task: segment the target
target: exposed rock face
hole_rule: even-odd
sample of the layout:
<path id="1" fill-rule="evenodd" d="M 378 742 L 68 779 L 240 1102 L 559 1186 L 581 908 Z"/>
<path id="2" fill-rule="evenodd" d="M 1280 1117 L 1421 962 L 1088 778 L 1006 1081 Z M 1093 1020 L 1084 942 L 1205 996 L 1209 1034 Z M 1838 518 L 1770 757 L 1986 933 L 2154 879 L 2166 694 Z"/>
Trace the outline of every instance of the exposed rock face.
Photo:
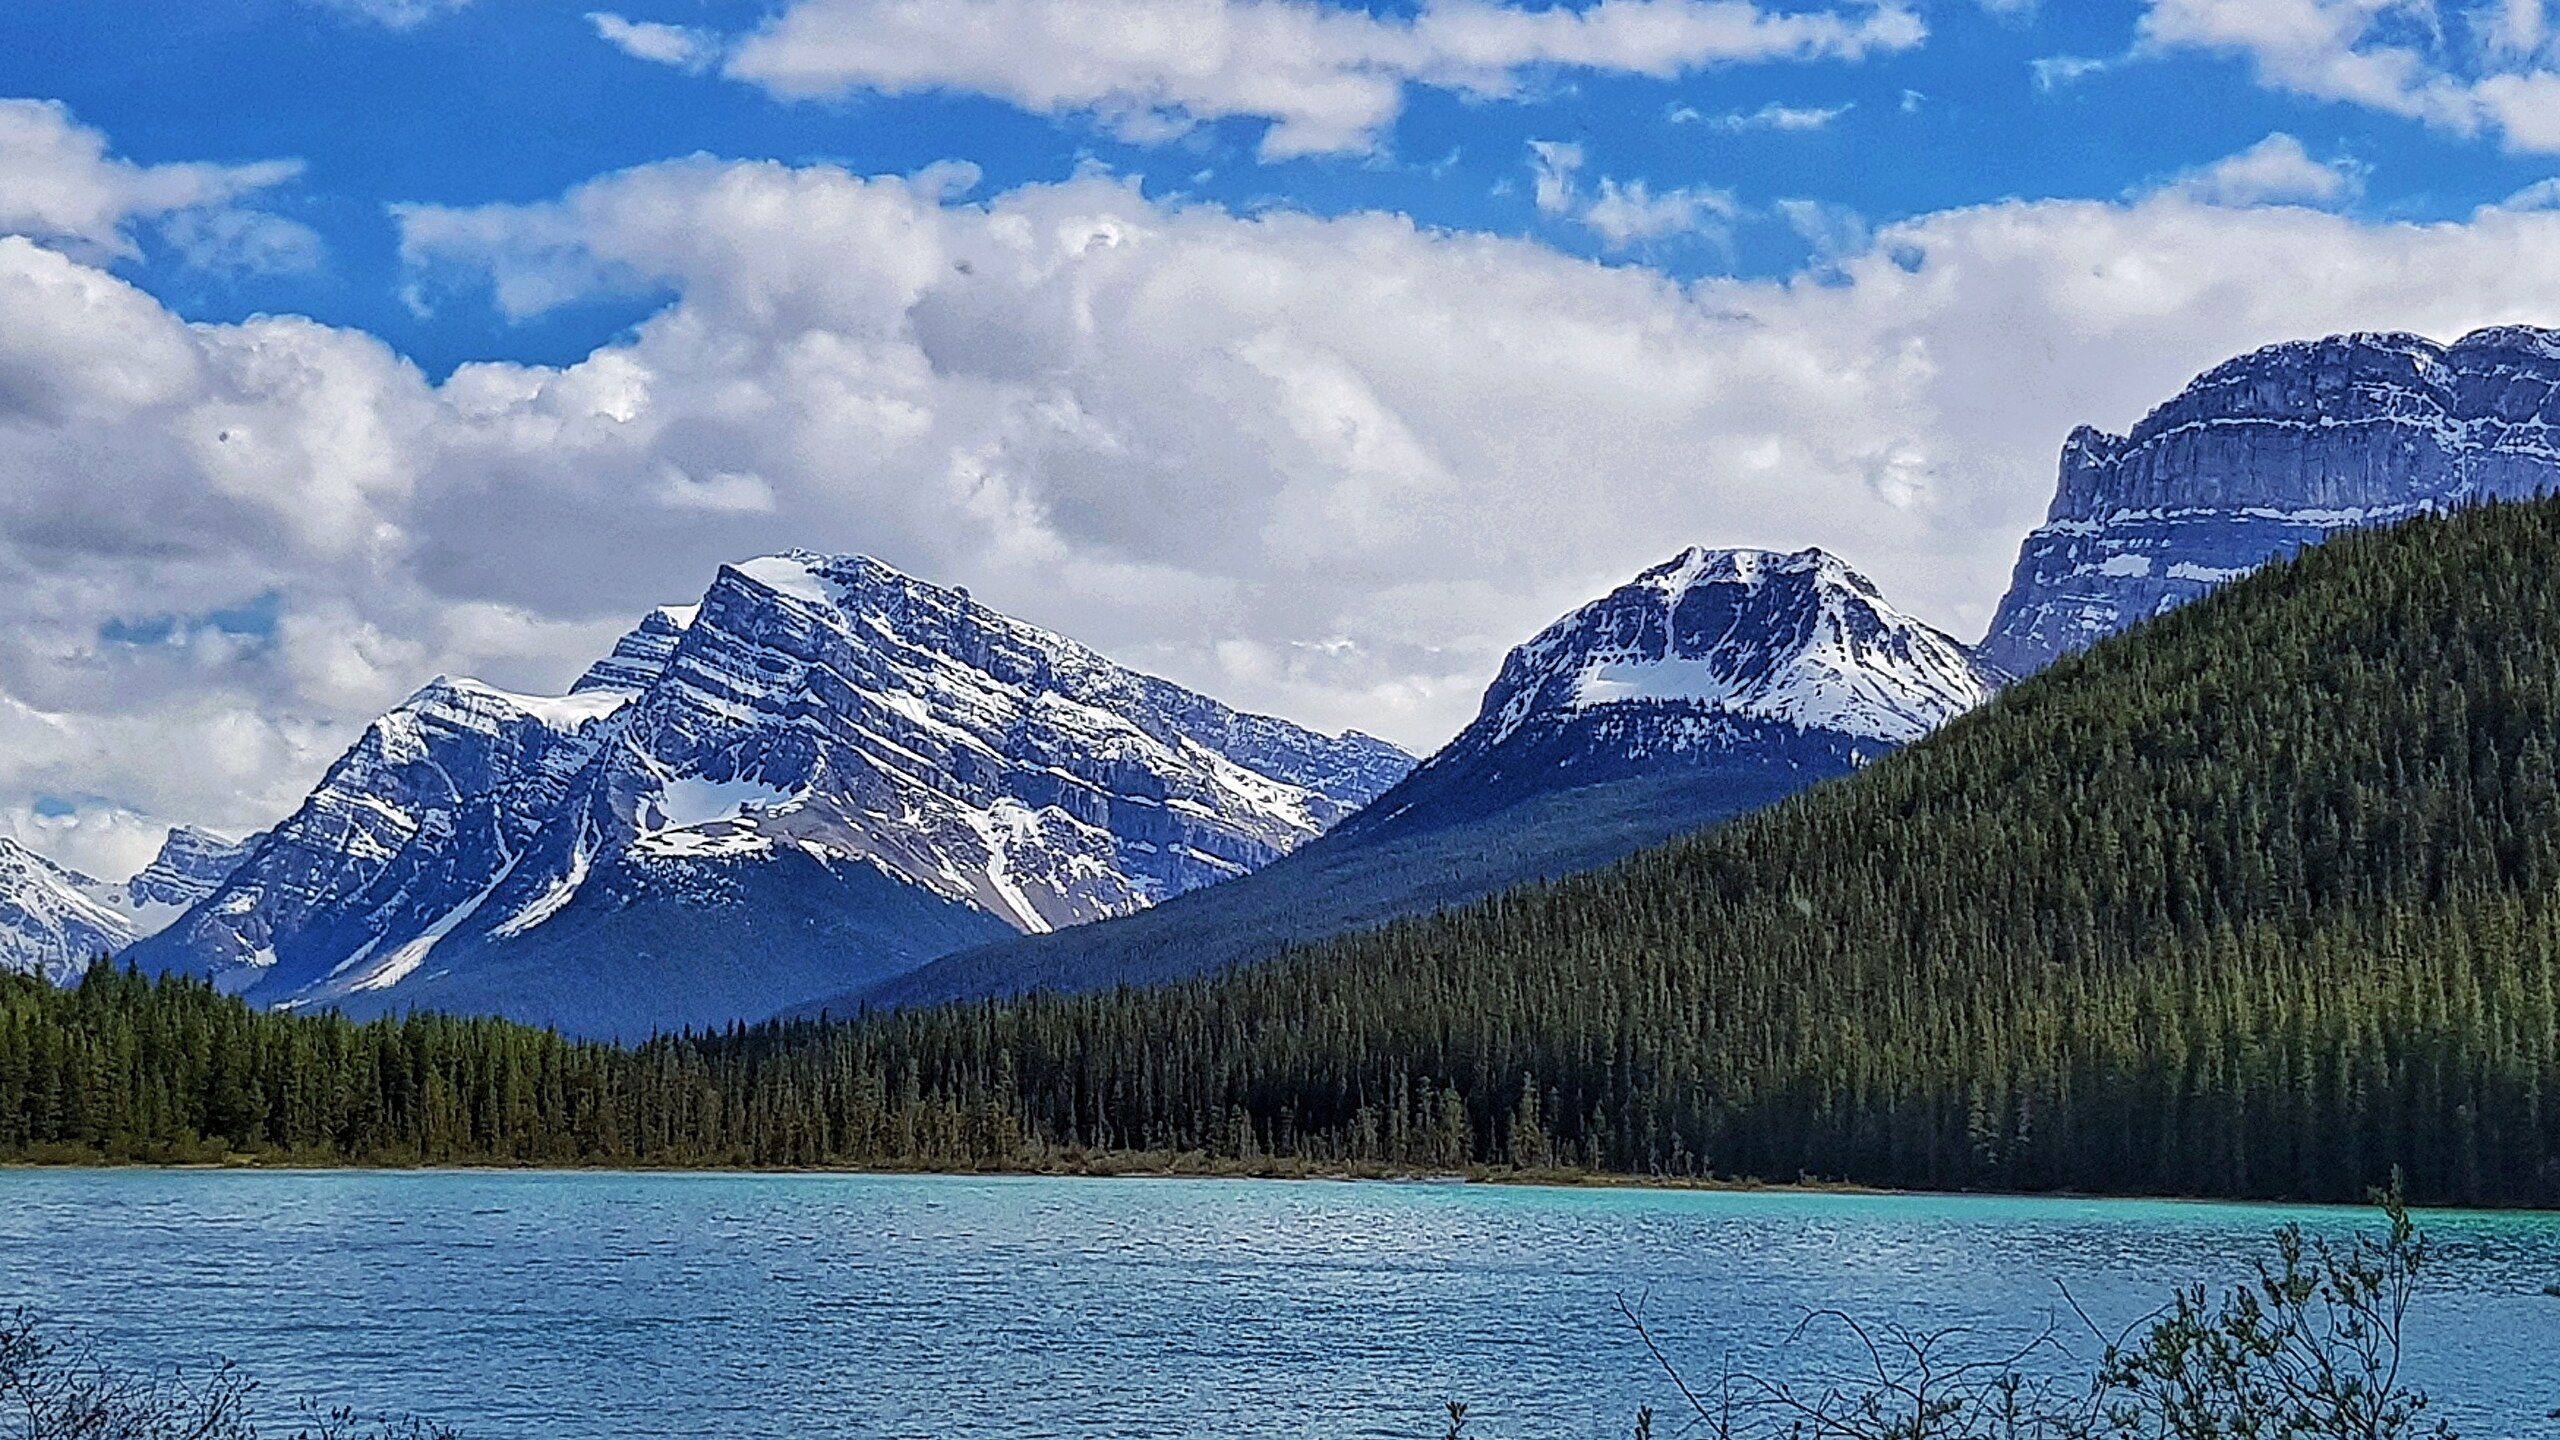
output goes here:
<path id="1" fill-rule="evenodd" d="M 138 953 L 150 965 L 209 975 L 225 988 L 273 1003 L 396 985 L 442 940 L 477 914 L 482 901 L 509 873 L 598 750 L 606 721 L 632 698 L 624 691 L 589 691 L 559 700 L 513 695 L 466 680 L 439 678 L 369 727 L 295 812 L 261 839 L 225 882 Z"/>
<path id="2" fill-rule="evenodd" d="M 913 966 L 948 946 L 1124 913 L 1259 866 L 1315 836 L 1402 777 L 1411 757 L 1356 733 L 1333 738 L 1227 707 L 868 559 L 794 553 L 723 568 L 698 606 L 656 610 L 559 699 L 509 694 L 467 681 L 440 680 L 376 723 L 221 889 L 145 950 L 147 960 L 200 971 L 264 1004 L 332 1004 L 358 1011 L 451 1001 L 581 1028 L 576 996 L 527 961 L 591 972 L 635 954 L 663 967 L 671 950 L 708 950 L 704 992 L 612 1011 L 675 1023 L 752 1016 L 776 1008 L 804 978 L 822 973 L 840 983 Z M 802 917 L 789 930 L 755 929 L 758 956 L 725 953 L 751 929 L 749 912 Z M 546 997 L 540 1013 L 510 1010 L 499 976 Z"/>
<path id="3" fill-rule="evenodd" d="M 148 907 L 163 907 L 168 921 L 215 889 L 246 857 L 259 837 L 232 841 L 200 828 L 182 825 L 171 829 L 155 859 L 123 886 L 128 908 L 141 913 Z"/>
<path id="4" fill-rule="evenodd" d="M 2045 524 L 2027 537 L 2009 590 L 1979 651 L 1986 664 L 2016 678 L 2345 527 L 2389 523 L 2430 508 L 2538 494 L 2560 485 L 2560 334 L 2523 326 L 2477 331 L 2448 346 L 2405 334 L 2356 334 L 2270 347 L 2216 366 L 2121 437 L 2083 427 L 2064 446 L 2059 488 Z"/>

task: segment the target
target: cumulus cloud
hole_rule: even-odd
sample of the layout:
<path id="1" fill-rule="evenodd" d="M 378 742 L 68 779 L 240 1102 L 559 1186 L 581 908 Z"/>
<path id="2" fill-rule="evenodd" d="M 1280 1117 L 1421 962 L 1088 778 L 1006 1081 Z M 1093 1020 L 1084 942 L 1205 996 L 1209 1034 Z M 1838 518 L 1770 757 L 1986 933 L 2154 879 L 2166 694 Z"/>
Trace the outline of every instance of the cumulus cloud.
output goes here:
<path id="1" fill-rule="evenodd" d="M 2474 0 L 2440 5 L 2431 0 L 2149 0 L 2139 28 L 2145 50 L 2201 49 L 2244 57 L 2271 88 L 2410 118 L 2458 134 L 2494 133 L 2515 152 L 2560 153 L 2560 48 L 2540 0 Z"/>
<path id="2" fill-rule="evenodd" d="M 249 208 L 242 202 L 301 174 L 300 161 L 271 160 L 239 165 L 184 163 L 141 166 L 111 155 L 104 135 L 78 122 L 66 106 L 50 101 L 0 98 L 0 234 L 17 234 L 95 261 L 135 257 L 137 234 L 149 229 L 196 263 L 215 268 L 276 271 L 305 268 L 316 260 L 320 241 L 307 227 Z"/>
<path id="3" fill-rule="evenodd" d="M 2278 131 L 2246 150 L 2185 174 L 2173 182 L 2173 188 L 2204 203 L 2226 206 L 2278 204 L 2332 205 L 2356 199 L 2363 192 L 2365 168 L 2351 159 L 2314 160 L 2296 137 Z"/>
<path id="4" fill-rule="evenodd" d="M 1486 0 L 1432 0 L 1410 16 L 1383 15 L 1329 0 L 790 0 L 761 26 L 732 38 L 615 28 L 604 33 L 627 50 L 672 64 L 695 65 L 717 47 L 725 75 L 795 99 L 950 90 L 990 95 L 1039 114 L 1092 116 L 1134 139 L 1164 139 L 1205 121 L 1235 118 L 1266 122 L 1260 150 L 1268 159 L 1374 150 L 1401 110 L 1408 86 L 1425 86 L 1479 98 L 1513 98 L 1545 71 L 1586 71 L 1670 78 L 1720 64 L 1854 59 L 1920 44 L 1926 27 L 1901 0 L 1843 0 L 1831 9 L 1776 10 L 1750 0 L 1596 0 L 1578 5 L 1533 6 Z"/>
<path id="5" fill-rule="evenodd" d="M 0 239 L 0 651 L 0 814 L 139 815 L 241 828 L 274 820 L 372 713 L 440 671 L 528 688 L 561 686 L 648 605 L 697 595 L 718 562 L 794 544 L 867 551 L 1238 704 L 1431 745 L 1463 722 L 1505 650 L 1563 611 L 1688 542 L 1835 548 L 1903 605 L 1963 636 L 1980 633 L 2073 424 L 2125 425 L 2219 358 L 2277 339 L 2362 327 L 2433 332 L 2560 317 L 2560 214 L 2496 206 L 2457 224 L 2373 224 L 2302 206 L 2230 207 L 2175 188 L 2118 201 L 2009 201 L 1863 230 L 1804 216 L 1839 249 L 1815 275 L 1679 284 L 1642 265 L 1595 265 L 1530 241 L 1427 229 L 1396 215 L 1251 214 L 1154 198 L 1104 174 L 964 200 L 951 170 L 904 177 L 695 158 L 604 176 L 541 204 L 403 211 L 404 254 L 445 304 L 485 294 L 522 316 L 604 292 L 670 296 L 654 317 L 571 365 L 467 364 L 436 384 L 368 335 L 291 318 L 190 325 L 98 265 L 22 238 Z"/>

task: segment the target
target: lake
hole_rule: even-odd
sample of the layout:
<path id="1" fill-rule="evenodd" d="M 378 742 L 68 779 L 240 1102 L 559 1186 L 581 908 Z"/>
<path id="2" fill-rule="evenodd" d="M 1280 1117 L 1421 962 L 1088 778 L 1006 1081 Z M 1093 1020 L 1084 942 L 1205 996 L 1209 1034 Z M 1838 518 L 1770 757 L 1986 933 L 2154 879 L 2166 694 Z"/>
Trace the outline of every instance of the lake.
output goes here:
<path id="1" fill-rule="evenodd" d="M 0 1172 L 0 1302 L 79 1322 L 117 1357 L 157 1364 L 229 1355 L 268 1393 L 430 1416 L 491 1437 L 1392 1437 L 1437 1440 L 1443 1399 L 1468 1400 L 1486 1439 L 1625 1436 L 1639 1404 L 1673 1399 L 1612 1299 L 1642 1296 L 1663 1345 L 1704 1381 L 1727 1355 L 1770 1371 L 1824 1364 L 1840 1336 L 1783 1343 L 1807 1311 L 1833 1306 L 1870 1319 L 2007 1330 L 2060 1309 L 2061 1287 L 2110 1325 L 2151 1310 L 2175 1284 L 2238 1280 L 2284 1220 L 2332 1233 L 2371 1222 L 2362 1212 L 2148 1202 L 1225 1181 L 569 1173 L 255 1173 L 130 1171 Z M 2433 1214 L 2439 1268 L 2413 1319 L 2414 1369 L 2469 1436 L 2560 1435 L 2560 1307 L 2560 1215 Z"/>

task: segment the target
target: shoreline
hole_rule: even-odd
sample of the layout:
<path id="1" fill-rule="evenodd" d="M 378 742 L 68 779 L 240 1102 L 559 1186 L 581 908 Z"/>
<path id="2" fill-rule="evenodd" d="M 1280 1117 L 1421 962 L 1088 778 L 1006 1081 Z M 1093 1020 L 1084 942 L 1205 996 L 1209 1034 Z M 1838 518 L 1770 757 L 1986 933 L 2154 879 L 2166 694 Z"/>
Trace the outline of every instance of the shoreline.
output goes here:
<path id="1" fill-rule="evenodd" d="M 1626 1175 L 1578 1171 L 1520 1171 L 1486 1166 L 1460 1171 L 1404 1170 L 1385 1167 L 1148 1163 L 1133 1155 L 1119 1162 L 970 1169 L 894 1166 L 826 1165 L 810 1166 L 361 1162 L 245 1156 L 183 1161 L 117 1160 L 94 1156 L 59 1160 L 0 1159 L 0 1174 L 35 1172 L 116 1172 L 435 1175 L 799 1177 L 867 1177 L 963 1180 L 1252 1181 L 1409 1186 L 1478 1186 L 1513 1189 L 1826 1196 L 1884 1199 L 1947 1199 L 2164 1204 L 2361 1212 L 2371 1209 L 2369 1202 L 2128 1192 L 1903 1189 L 1808 1178 L 1784 1182 L 1741 1178 Z M 2509 1216 L 2560 1215 L 2560 1208 L 2412 1206 L 2413 1213 Z"/>

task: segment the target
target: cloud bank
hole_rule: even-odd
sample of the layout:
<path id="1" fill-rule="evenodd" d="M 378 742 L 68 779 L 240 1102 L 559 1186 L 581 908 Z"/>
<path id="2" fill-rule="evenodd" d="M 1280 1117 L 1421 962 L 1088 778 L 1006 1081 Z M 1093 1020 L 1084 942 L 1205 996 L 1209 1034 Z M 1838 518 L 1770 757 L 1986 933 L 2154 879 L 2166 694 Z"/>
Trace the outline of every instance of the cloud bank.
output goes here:
<path id="1" fill-rule="evenodd" d="M 1560 612 L 1689 542 L 1835 548 L 1911 609 L 1964 637 L 1980 633 L 2072 424 L 2126 425 L 2202 367 L 2256 344 L 2356 327 L 2449 335 L 2483 323 L 2560 320 L 2560 212 L 2492 207 L 2456 224 L 2388 224 L 2173 185 L 2122 201 L 2012 201 L 1840 233 L 1837 253 L 1800 278 L 1677 283 L 1642 265 L 1590 263 L 1529 241 L 1425 229 L 1393 214 L 1327 218 L 1162 201 L 1103 173 L 968 200 L 947 167 L 910 178 L 697 158 L 606 175 L 540 204 L 400 212 L 405 257 L 426 294 L 525 316 L 603 292 L 675 297 L 634 331 L 568 366 L 474 363 L 436 384 L 371 335 L 288 317 L 190 325 L 112 271 L 114 223 L 84 221 L 82 246 L 0 237 L 0 665 L 0 825 L 34 826 L 84 864 L 131 851 L 135 815 L 240 828 L 272 821 L 368 717 L 439 671 L 557 687 L 649 604 L 691 597 L 720 562 L 791 545 L 864 550 L 1237 703 L 1429 746 L 1462 724 L 1505 650 Z"/>

